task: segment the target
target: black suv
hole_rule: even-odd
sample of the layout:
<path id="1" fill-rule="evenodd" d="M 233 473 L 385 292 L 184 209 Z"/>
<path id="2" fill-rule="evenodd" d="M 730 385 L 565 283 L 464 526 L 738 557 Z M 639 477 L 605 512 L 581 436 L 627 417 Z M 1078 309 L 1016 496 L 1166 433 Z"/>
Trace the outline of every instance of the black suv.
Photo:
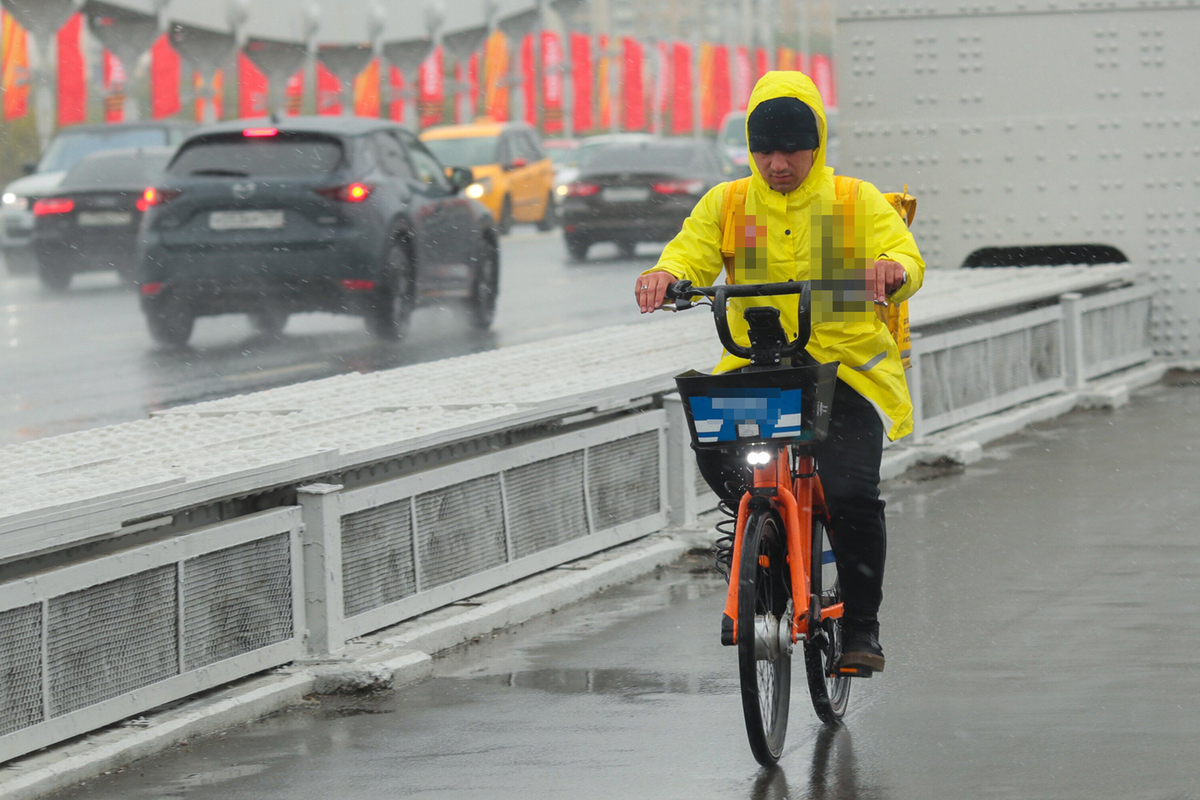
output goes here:
<path id="1" fill-rule="evenodd" d="M 371 334 L 392 340 L 404 336 L 413 308 L 428 300 L 462 299 L 476 328 L 488 328 L 494 313 L 499 267 L 495 222 L 485 207 L 461 193 L 472 180 L 468 170 L 447 170 L 410 131 L 383 119 L 293 117 L 285 121 L 247 120 L 207 127 L 182 143 L 160 182 L 144 191 L 139 280 L 142 308 L 154 340 L 177 347 L 189 339 L 196 316 L 246 312 L 261 333 L 280 333 L 292 311 L 326 311 L 361 314 Z"/>

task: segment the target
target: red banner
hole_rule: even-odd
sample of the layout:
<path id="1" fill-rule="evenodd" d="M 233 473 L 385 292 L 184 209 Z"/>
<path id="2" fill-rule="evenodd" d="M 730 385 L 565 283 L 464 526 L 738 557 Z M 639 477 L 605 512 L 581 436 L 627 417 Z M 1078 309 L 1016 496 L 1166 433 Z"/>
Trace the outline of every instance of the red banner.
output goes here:
<path id="1" fill-rule="evenodd" d="M 545 133 L 552 134 L 562 133 L 563 128 L 563 105 L 564 91 L 562 43 L 557 33 L 545 29 L 542 33 L 542 91 L 543 129 Z"/>
<path id="2" fill-rule="evenodd" d="M 444 98 L 444 50 L 438 46 L 421 64 L 418 77 L 419 95 L 419 109 L 420 127 L 425 128 L 442 122 Z"/>
<path id="3" fill-rule="evenodd" d="M 57 44 L 58 62 L 57 77 L 58 101 L 57 106 L 58 126 L 65 126 L 84 122 L 86 118 L 86 75 L 84 59 L 80 45 L 80 36 L 82 20 L 82 14 L 74 14 L 57 32 Z"/>
<path id="4" fill-rule="evenodd" d="M 533 127 L 537 127 L 537 92 L 533 34 L 528 34 L 522 40 L 520 50 L 520 64 L 524 103 L 523 116 L 525 123 Z"/>
<path id="5" fill-rule="evenodd" d="M 297 116 L 301 114 L 303 109 L 303 100 L 305 81 L 305 71 L 302 67 L 286 81 L 284 90 L 285 100 L 285 115 L 290 116 Z"/>
<path id="6" fill-rule="evenodd" d="M 507 36 L 497 28 L 489 37 L 485 45 L 483 65 L 484 79 L 484 98 L 485 114 L 492 120 L 496 122 L 508 121 L 510 113 L 510 93 L 507 78 L 509 74 L 509 48 Z"/>
<path id="7" fill-rule="evenodd" d="M 472 121 L 479 112 L 480 88 L 480 64 L 481 58 L 480 53 L 477 51 L 472 53 L 468 61 L 468 92 L 469 118 L 466 122 Z"/>
<path id="8" fill-rule="evenodd" d="M 239 116 L 244 118 L 265 116 L 269 113 L 268 102 L 268 79 L 244 53 L 238 53 L 239 90 Z"/>
<path id="9" fill-rule="evenodd" d="M 753 86 L 754 77 L 751 72 L 751 61 L 748 49 L 743 46 L 737 46 L 734 52 L 733 77 L 733 93 L 732 98 L 734 107 L 739 110 L 746 110 L 750 93 Z"/>
<path id="10" fill-rule="evenodd" d="M 375 57 L 356 77 L 354 83 L 354 112 L 357 116 L 372 117 L 379 117 L 381 101 L 380 90 L 380 60 Z"/>
<path id="11" fill-rule="evenodd" d="M 102 51 L 102 81 L 104 93 L 104 120 L 108 123 L 117 123 L 124 121 L 124 114 L 126 73 L 123 63 L 112 53 L 106 49 Z"/>
<path id="12" fill-rule="evenodd" d="M 678 42 L 673 45 L 671 74 L 672 86 L 670 94 L 673 100 L 671 130 L 675 134 L 690 134 L 694 128 L 693 110 L 692 49 L 689 44 Z"/>
<path id="13" fill-rule="evenodd" d="M 769 58 L 769 52 L 764 48 L 760 47 L 755 50 L 754 83 L 771 69 Z"/>
<path id="14" fill-rule="evenodd" d="M 322 64 L 317 62 L 317 87 L 316 110 L 318 115 L 334 116 L 342 114 L 341 91 L 341 81 Z"/>
<path id="15" fill-rule="evenodd" d="M 454 75 L 455 91 L 453 97 L 453 120 L 454 124 L 461 124 L 465 122 L 462 111 L 462 104 L 464 80 L 464 70 L 462 61 L 456 61 L 454 68 Z"/>
<path id="16" fill-rule="evenodd" d="M 824 54 L 814 54 L 811 58 L 811 76 L 821 96 L 826 109 L 837 109 L 837 99 L 832 66 L 830 57 Z"/>
<path id="17" fill-rule="evenodd" d="M 573 130 L 577 136 L 593 129 L 593 80 L 591 42 L 590 37 L 585 34 L 571 32 L 570 37 L 574 99 L 573 110 Z"/>
<path id="18" fill-rule="evenodd" d="M 712 127 L 714 130 L 718 128 L 721 122 L 731 109 L 731 81 L 728 46 L 723 45 L 716 45 L 713 49 L 713 76 L 712 80 L 714 123 Z"/>
<path id="19" fill-rule="evenodd" d="M 404 119 L 405 103 L 403 93 L 405 84 L 403 75 L 396 66 L 390 65 L 388 71 L 389 95 L 388 106 L 388 118 L 395 122 L 402 123 Z"/>
<path id="20" fill-rule="evenodd" d="M 623 129 L 629 131 L 641 131 L 646 129 L 646 100 L 644 88 L 644 48 L 638 40 L 627 36 L 623 41 L 622 95 L 623 99 Z"/>
<path id="21" fill-rule="evenodd" d="M 174 116 L 183 109 L 180 95 L 181 65 L 181 58 L 171 45 L 167 34 L 162 34 L 151 48 L 150 82 L 151 98 L 151 116 L 155 119 Z"/>

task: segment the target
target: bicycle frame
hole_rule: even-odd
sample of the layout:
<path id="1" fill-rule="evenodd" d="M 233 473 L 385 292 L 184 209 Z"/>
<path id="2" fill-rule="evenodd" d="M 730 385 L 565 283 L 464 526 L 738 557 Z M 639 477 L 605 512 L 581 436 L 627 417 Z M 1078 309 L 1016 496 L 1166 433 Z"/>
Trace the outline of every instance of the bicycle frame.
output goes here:
<path id="1" fill-rule="evenodd" d="M 823 489 L 816 473 L 814 458 L 808 454 L 795 454 L 796 472 L 792 472 L 792 454 L 790 445 L 779 446 L 770 462 L 754 468 L 753 487 L 742 496 L 739 504 L 732 555 L 731 576 L 739 575 L 743 536 L 754 498 L 763 498 L 779 515 L 785 527 L 794 613 L 791 623 L 791 642 L 796 642 L 809 635 L 811 623 L 842 617 L 844 604 L 838 603 L 822 609 L 817 592 L 812 588 L 813 524 L 814 514 L 821 518 L 827 518 Z M 737 644 L 738 581 L 735 576 L 729 583 L 725 612 L 726 621 L 725 627 L 732 630 L 732 640 L 723 644 Z"/>

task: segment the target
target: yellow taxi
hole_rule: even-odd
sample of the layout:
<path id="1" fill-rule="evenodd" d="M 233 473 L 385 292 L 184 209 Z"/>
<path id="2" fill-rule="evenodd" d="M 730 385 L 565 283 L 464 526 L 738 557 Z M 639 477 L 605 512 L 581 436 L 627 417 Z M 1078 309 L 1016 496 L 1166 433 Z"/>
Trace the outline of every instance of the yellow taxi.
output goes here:
<path id="1" fill-rule="evenodd" d="M 501 233 L 506 233 L 514 222 L 535 223 L 540 230 L 550 230 L 555 223 L 554 184 L 554 165 L 544 150 L 537 132 L 526 124 L 479 121 L 471 124 L 433 127 L 421 133 L 420 138 L 446 167 L 470 167 L 475 181 L 466 191 L 467 196 L 478 199 L 493 213 Z"/>

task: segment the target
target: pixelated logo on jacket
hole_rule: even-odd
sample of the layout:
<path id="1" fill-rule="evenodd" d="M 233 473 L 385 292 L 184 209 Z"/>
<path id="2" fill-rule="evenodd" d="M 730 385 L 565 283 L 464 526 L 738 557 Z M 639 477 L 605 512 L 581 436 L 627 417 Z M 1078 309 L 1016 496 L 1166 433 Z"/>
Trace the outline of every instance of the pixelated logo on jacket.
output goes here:
<path id="1" fill-rule="evenodd" d="M 760 221 L 759 215 L 747 212 L 746 208 L 739 208 L 734 210 L 735 242 L 736 247 L 735 254 L 734 272 L 736 280 L 747 282 L 766 282 L 770 279 L 768 269 L 768 239 L 765 217 Z"/>
<path id="2" fill-rule="evenodd" d="M 865 202 L 857 199 L 836 199 L 831 202 L 813 202 L 811 210 L 811 241 L 812 309 L 814 322 L 842 322 L 854 320 L 868 320 L 874 316 L 874 288 L 869 279 L 873 276 L 874 233 L 873 220 Z"/>

